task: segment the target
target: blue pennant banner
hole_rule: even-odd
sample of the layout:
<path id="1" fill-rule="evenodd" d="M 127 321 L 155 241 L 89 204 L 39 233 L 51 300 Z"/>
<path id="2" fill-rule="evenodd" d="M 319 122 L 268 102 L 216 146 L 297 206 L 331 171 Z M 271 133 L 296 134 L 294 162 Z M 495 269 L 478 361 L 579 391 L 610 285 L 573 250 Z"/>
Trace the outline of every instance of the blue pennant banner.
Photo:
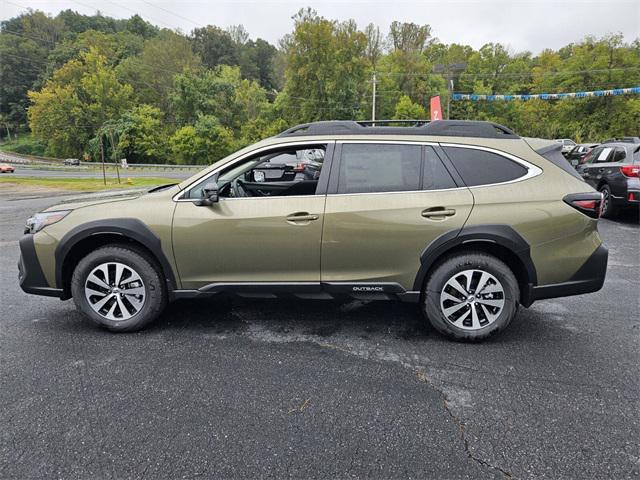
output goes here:
<path id="1" fill-rule="evenodd" d="M 636 87 L 622 88 L 607 90 L 599 90 L 587 92 L 557 93 L 551 94 L 547 93 L 535 94 L 493 95 L 462 94 L 458 93 L 453 93 L 451 99 L 456 100 L 487 101 L 518 100 L 524 100 L 524 101 L 536 99 L 545 100 L 552 100 L 570 98 L 582 98 L 593 97 L 614 96 L 632 94 L 640 94 L 640 86 Z"/>

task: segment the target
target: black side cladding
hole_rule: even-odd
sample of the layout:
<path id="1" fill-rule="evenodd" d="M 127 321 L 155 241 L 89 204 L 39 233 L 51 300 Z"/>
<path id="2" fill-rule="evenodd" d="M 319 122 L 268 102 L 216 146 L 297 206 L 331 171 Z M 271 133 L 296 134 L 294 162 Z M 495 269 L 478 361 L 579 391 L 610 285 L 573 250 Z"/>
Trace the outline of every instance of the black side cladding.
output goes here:
<path id="1" fill-rule="evenodd" d="M 61 289 L 52 288 L 48 283 L 41 268 L 36 252 L 32 234 L 26 234 L 19 241 L 20 252 L 19 269 L 19 278 L 20 286 L 24 292 L 32 294 L 57 297 L 61 297 L 63 293 Z"/>
<path id="2" fill-rule="evenodd" d="M 498 245 L 510 251 L 522 265 L 526 274 L 525 283 L 529 285 L 537 285 L 537 273 L 530 255 L 530 247 L 526 240 L 521 236 L 510 226 L 497 224 L 498 225 L 479 225 L 463 228 L 460 232 L 452 230 L 443 234 L 426 247 L 420 258 L 421 265 L 413 285 L 413 291 L 421 291 L 427 274 L 434 263 L 450 250 L 462 244 L 485 242 Z"/>
<path id="3" fill-rule="evenodd" d="M 79 225 L 68 232 L 62 239 L 55 250 L 56 284 L 60 286 L 63 285 L 63 266 L 67 256 L 78 242 L 90 236 L 104 234 L 113 234 L 132 239 L 145 246 L 154 256 L 161 266 L 170 292 L 177 288 L 176 280 L 169 262 L 162 251 L 160 238 L 154 233 L 140 220 L 133 218 L 115 218 L 95 221 Z"/>

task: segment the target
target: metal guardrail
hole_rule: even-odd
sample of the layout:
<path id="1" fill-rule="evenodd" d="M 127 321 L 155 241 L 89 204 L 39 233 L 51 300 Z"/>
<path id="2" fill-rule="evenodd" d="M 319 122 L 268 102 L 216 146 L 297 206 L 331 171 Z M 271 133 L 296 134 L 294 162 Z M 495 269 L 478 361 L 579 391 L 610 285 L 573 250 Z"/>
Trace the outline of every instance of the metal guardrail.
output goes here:
<path id="1" fill-rule="evenodd" d="M 47 157 L 43 157 L 20 154 L 12 152 L 0 152 L 0 162 L 21 165 L 42 166 L 64 168 L 74 168 L 74 166 L 64 165 L 64 160 Z M 171 170 L 186 171 L 198 171 L 208 166 L 206 165 L 184 165 L 162 164 L 129 164 L 127 168 L 123 168 L 119 165 L 107 162 L 104 166 L 109 169 L 115 169 L 116 167 L 125 172 L 128 170 L 146 170 L 167 171 Z M 102 163 L 98 162 L 87 162 L 81 161 L 80 165 L 86 167 L 102 168 Z"/>

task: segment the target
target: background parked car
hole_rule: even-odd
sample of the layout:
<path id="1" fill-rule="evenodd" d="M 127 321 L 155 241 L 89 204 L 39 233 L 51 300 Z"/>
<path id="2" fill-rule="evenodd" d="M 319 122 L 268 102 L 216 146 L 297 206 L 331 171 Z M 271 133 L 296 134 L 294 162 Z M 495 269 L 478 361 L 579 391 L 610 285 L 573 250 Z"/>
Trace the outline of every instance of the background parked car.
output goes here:
<path id="1" fill-rule="evenodd" d="M 6 164 L 0 164 L 0 173 L 14 173 L 15 169 L 13 166 Z"/>
<path id="2" fill-rule="evenodd" d="M 615 217 L 620 208 L 629 207 L 639 208 L 640 202 L 640 144 L 619 142 L 602 144 L 592 150 L 577 168 L 583 179 L 603 194 L 603 205 L 602 216 L 609 218 Z"/>
<path id="3" fill-rule="evenodd" d="M 576 144 L 577 143 L 570 139 L 556 139 L 556 141 L 562 144 L 562 154 L 566 156 L 576 145 Z"/>
<path id="4" fill-rule="evenodd" d="M 589 152 L 599 144 L 595 143 L 584 143 L 582 144 L 577 144 L 566 156 L 567 160 L 575 167 L 586 157 Z"/>
<path id="5" fill-rule="evenodd" d="M 68 158 L 63 161 L 64 166 L 65 165 L 72 166 L 79 166 L 80 164 L 80 160 L 78 159 L 72 158 Z"/>
<path id="6" fill-rule="evenodd" d="M 611 138 L 603 141 L 602 143 L 629 143 L 640 144 L 640 137 L 618 137 L 616 138 Z"/>

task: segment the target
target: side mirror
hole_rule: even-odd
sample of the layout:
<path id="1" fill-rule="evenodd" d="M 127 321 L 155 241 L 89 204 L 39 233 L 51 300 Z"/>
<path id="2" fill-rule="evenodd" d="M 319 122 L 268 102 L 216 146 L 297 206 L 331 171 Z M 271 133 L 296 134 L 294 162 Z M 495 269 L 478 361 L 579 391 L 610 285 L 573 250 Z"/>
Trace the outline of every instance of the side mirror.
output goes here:
<path id="1" fill-rule="evenodd" d="M 210 206 L 219 201 L 218 188 L 217 182 L 213 181 L 215 182 L 208 183 L 204 186 L 203 191 L 204 197 L 196 202 L 194 203 L 198 206 Z"/>

